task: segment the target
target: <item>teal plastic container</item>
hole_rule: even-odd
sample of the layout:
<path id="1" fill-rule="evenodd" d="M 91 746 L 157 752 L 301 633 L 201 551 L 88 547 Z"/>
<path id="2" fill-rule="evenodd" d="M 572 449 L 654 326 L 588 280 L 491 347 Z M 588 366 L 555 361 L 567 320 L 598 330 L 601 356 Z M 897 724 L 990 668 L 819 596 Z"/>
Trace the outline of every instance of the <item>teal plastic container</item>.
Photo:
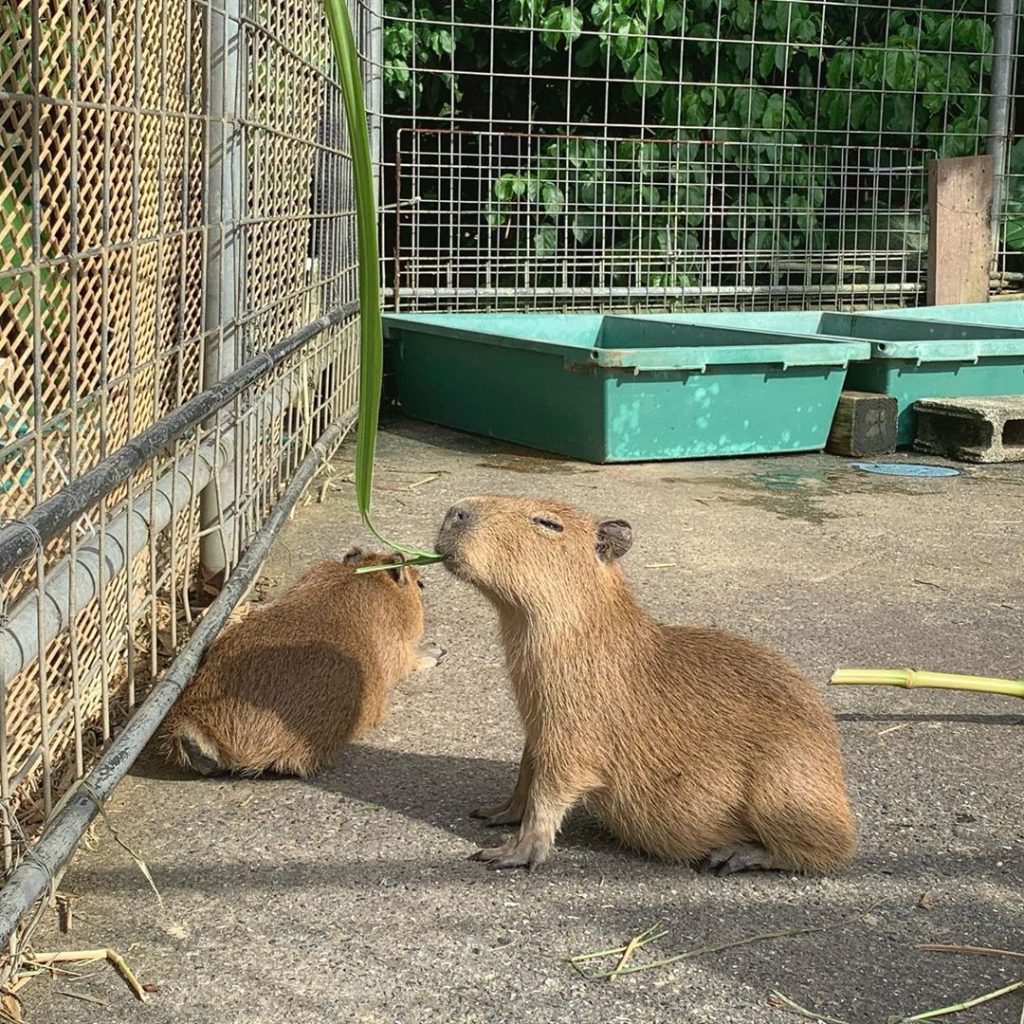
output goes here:
<path id="1" fill-rule="evenodd" d="M 858 366 L 848 379 L 849 387 L 894 395 L 899 409 L 898 444 L 912 444 L 916 431 L 913 404 L 920 398 L 1014 395 L 1024 394 L 1024 302 L 1012 301 L 893 310 L 883 318 L 890 324 L 904 323 L 928 332 L 914 337 L 879 339 L 873 346 L 871 362 Z M 876 314 L 862 314 L 863 321 L 876 319 Z"/>
<path id="2" fill-rule="evenodd" d="M 673 323 L 669 318 L 560 314 L 489 313 L 485 314 L 389 314 L 383 320 L 399 404 L 411 417 L 595 463 L 727 456 L 822 449 L 825 443 L 850 361 L 869 357 L 869 342 L 715 323 Z"/>
<path id="3" fill-rule="evenodd" d="M 996 300 L 984 303 L 959 304 L 940 306 L 926 306 L 886 310 L 883 315 L 903 319 L 922 319 L 947 323 L 966 323 L 974 325 L 990 325 L 1024 329 L 1024 301 L 1017 300 L 1005 301 Z"/>
<path id="4" fill-rule="evenodd" d="M 851 363 L 846 383 L 847 388 L 891 395 L 898 403 L 898 445 L 913 444 L 916 428 L 913 404 L 919 399 L 1024 394 L 1024 302 L 1004 302 L 862 313 L 801 312 L 794 313 L 656 314 L 653 319 L 686 324 L 704 324 L 710 320 L 740 327 L 755 326 L 770 332 L 781 331 L 817 336 L 842 337 L 871 343 L 870 361 Z"/>
<path id="5" fill-rule="evenodd" d="M 1024 328 L 987 321 L 983 315 L 989 304 L 982 304 L 974 319 L 964 310 L 959 313 L 960 319 L 944 319 L 948 314 L 943 307 L 931 307 L 931 318 L 868 313 L 854 315 L 822 314 L 820 329 L 830 331 L 841 329 L 840 318 L 853 321 L 842 333 L 872 341 L 871 360 L 851 368 L 847 383 L 849 388 L 891 395 L 897 399 L 898 411 L 897 445 L 912 445 L 916 432 L 915 402 L 919 399 L 1024 394 Z"/>

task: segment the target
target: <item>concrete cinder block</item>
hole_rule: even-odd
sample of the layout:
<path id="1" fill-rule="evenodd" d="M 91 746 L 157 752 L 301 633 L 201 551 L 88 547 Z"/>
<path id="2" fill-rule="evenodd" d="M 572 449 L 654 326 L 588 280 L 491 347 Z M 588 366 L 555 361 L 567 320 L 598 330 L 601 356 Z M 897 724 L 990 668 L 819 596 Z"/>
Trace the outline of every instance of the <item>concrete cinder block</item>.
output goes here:
<path id="1" fill-rule="evenodd" d="M 919 400 L 915 405 L 917 435 L 914 446 L 917 450 L 967 461 L 986 463 L 1024 461 L 1024 396 L 996 396 Z"/>

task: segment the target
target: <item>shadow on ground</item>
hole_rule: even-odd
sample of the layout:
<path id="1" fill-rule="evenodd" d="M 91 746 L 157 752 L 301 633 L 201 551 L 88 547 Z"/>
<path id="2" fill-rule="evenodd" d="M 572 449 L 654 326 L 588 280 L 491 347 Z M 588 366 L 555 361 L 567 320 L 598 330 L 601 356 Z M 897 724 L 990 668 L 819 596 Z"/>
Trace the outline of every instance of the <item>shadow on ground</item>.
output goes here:
<path id="1" fill-rule="evenodd" d="M 765 996 L 776 989 L 805 1006 L 855 1024 L 885 1024 L 893 1014 L 924 1011 L 994 989 L 1024 975 L 1019 963 L 1003 958 L 914 951 L 915 944 L 953 941 L 1016 948 L 1021 942 L 1020 886 L 1024 879 L 1019 848 L 981 847 L 967 857 L 924 844 L 897 852 L 878 847 L 876 835 L 863 835 L 860 857 L 840 879 L 796 878 L 781 874 L 753 874 L 720 879 L 696 874 L 687 867 L 662 864 L 620 849 L 586 813 L 575 812 L 559 839 L 554 857 L 535 875 L 494 873 L 461 858 L 429 857 L 398 844 L 359 856 L 311 841 L 304 857 L 259 866 L 225 858 L 197 872 L 192 862 L 162 863 L 156 871 L 165 899 L 172 904 L 186 894 L 222 901 L 262 892 L 280 897 L 288 892 L 352 893 L 358 900 L 382 895 L 382 887 L 414 902 L 436 891 L 440 876 L 479 905 L 482 886 L 493 926 L 520 913 L 503 909 L 531 895 L 541 901 L 583 887 L 599 898 L 580 902 L 591 934 L 614 946 L 660 921 L 669 934 L 636 960 L 639 965 L 695 947 L 727 945 L 714 953 L 615 981 L 616 989 L 646 1007 L 650 993 L 676 986 L 683 997 L 691 984 L 707 985 L 707 977 Z M 335 767 L 312 780 L 194 780 L 152 763 L 148 777 L 183 781 L 199 803 L 205 787 L 221 786 L 285 802 L 304 788 L 335 799 L 336 826 L 386 812 L 400 835 L 427 825 L 471 844 L 499 842 L 502 830 L 489 830 L 465 815 L 468 808 L 506 794 L 514 781 L 516 764 L 488 758 L 420 754 L 360 744 L 347 749 Z M 137 878 L 94 864 L 88 882 L 109 894 L 138 891 Z M 972 1024 L 1017 1024 L 1021 1006 L 1009 998 L 973 1011 Z M 583 985 L 597 993 L 607 982 L 578 980 L 562 954 L 559 985 Z M 973 880 L 973 893 L 946 893 L 945 882 L 967 871 Z M 569 928 L 567 953 L 582 952 L 602 942 L 574 936 Z M 616 889 L 634 896 L 602 903 L 598 895 L 613 880 Z M 613 967 L 614 957 L 593 963 L 595 971 Z M 773 936 L 754 942 L 745 941 L 764 932 Z M 469 1016 L 449 1019 L 513 1019 Z"/>
<path id="2" fill-rule="evenodd" d="M 143 856 L 163 897 L 159 905 L 133 859 L 97 824 L 97 843 L 82 846 L 62 886 L 77 894 L 74 932 L 62 936 L 49 914 L 35 937 L 36 949 L 116 948 L 156 990 L 142 1008 L 112 971 L 38 979 L 22 990 L 30 1024 L 323 1024 L 330 1021 L 391 1024 L 778 1024 L 799 1019 L 767 1002 L 771 990 L 854 1024 L 887 1024 L 889 1017 L 945 1006 L 1024 977 L 1024 960 L 914 951 L 926 941 L 1021 949 L 1024 832 L 1019 797 L 1024 737 L 1019 702 L 980 695 L 830 686 L 824 696 L 837 713 L 862 842 L 858 858 L 843 876 L 822 879 L 760 874 L 719 879 L 624 852 L 584 811 L 571 814 L 551 860 L 535 874 L 491 872 L 468 856 L 505 836 L 468 817 L 470 808 L 504 798 L 514 782 L 520 743 L 490 608 L 441 572 L 431 574 L 425 594 L 431 638 L 450 651 L 440 668 L 397 691 L 389 721 L 316 779 L 198 779 L 170 767 L 151 750 L 117 792 L 108 812 L 121 838 Z M 823 683 L 838 665 L 901 666 L 1008 676 L 1021 670 L 1020 566 L 1006 554 L 1024 546 L 1024 525 L 1016 514 L 1024 466 L 970 473 L 929 490 L 855 475 L 845 462 L 820 455 L 678 464 L 593 467 L 392 418 L 380 439 L 375 510 L 387 535 L 429 544 L 445 507 L 466 493 L 551 493 L 599 512 L 628 514 L 638 531 L 626 570 L 644 604 L 660 619 L 720 625 L 780 648 Z M 304 504 L 276 544 L 267 572 L 285 584 L 312 561 L 364 540 L 346 477 L 353 451 L 342 450 L 326 500 Z M 741 945 L 611 982 L 584 980 L 566 963 L 570 954 L 617 946 L 660 920 L 669 933 L 638 964 L 684 949 L 803 928 L 820 929 Z M 1019 1024 L 1023 993 L 951 1017 L 967 1024 Z"/>

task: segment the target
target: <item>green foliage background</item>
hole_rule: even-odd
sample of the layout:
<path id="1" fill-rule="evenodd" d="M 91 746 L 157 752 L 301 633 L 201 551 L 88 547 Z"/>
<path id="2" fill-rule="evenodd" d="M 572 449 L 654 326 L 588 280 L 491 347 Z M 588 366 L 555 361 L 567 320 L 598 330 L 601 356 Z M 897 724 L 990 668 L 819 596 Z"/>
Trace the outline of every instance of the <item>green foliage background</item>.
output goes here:
<path id="1" fill-rule="evenodd" d="M 590 0 L 575 5 L 554 0 L 458 0 L 385 0 L 386 112 L 469 124 L 480 120 L 520 128 L 547 123 L 565 135 L 620 125 L 608 133 L 624 138 L 645 128 L 650 141 L 614 145 L 554 137 L 541 156 L 491 182 L 489 195 L 480 195 L 492 228 L 530 233 L 518 246 L 544 258 L 559 245 L 586 246 L 602 209 L 639 211 L 613 233 L 621 252 L 661 250 L 667 257 L 641 269 L 645 284 L 690 284 L 694 269 L 668 257 L 707 245 L 706 187 L 695 142 L 713 137 L 714 159 L 736 170 L 725 178 L 724 222 L 714 226 L 722 245 L 760 251 L 834 250 L 845 244 L 838 225 L 820 214 L 826 208 L 859 206 L 857 197 L 836 194 L 859 186 L 829 167 L 828 147 L 859 146 L 855 158 L 867 174 L 897 165 L 896 149 L 959 157 L 985 151 L 994 31 L 986 0 L 921 4 L 917 9 L 787 0 Z M 914 176 L 915 196 L 899 196 L 900 217 L 887 217 L 885 187 L 877 189 L 868 223 L 849 221 L 860 245 L 923 247 L 925 224 L 905 213 L 910 206 L 923 207 L 924 175 Z M 1007 244 L 1024 250 L 1024 191 L 1013 184 L 1008 208 L 1023 218 L 1007 225 Z M 534 76 L 530 108 L 521 78 L 528 71 Z M 1017 147 L 1014 162 L 1024 172 L 1024 149 Z"/>

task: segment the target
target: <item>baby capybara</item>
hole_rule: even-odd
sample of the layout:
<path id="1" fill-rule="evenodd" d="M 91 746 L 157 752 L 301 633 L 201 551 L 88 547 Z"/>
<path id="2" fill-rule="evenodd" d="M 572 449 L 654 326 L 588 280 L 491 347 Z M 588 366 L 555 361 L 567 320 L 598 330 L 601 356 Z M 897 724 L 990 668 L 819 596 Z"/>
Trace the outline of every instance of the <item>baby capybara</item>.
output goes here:
<path id="1" fill-rule="evenodd" d="M 352 550 L 342 559 L 316 563 L 286 594 L 224 629 L 165 720 L 164 743 L 171 760 L 204 774 L 226 771 L 255 775 L 266 771 L 305 777 L 333 762 L 345 744 L 384 721 L 392 687 L 412 670 L 434 666 L 437 653 L 420 648 L 424 623 L 418 571 L 390 555 Z M 357 574 L 358 566 L 387 564 L 389 569 Z"/>

